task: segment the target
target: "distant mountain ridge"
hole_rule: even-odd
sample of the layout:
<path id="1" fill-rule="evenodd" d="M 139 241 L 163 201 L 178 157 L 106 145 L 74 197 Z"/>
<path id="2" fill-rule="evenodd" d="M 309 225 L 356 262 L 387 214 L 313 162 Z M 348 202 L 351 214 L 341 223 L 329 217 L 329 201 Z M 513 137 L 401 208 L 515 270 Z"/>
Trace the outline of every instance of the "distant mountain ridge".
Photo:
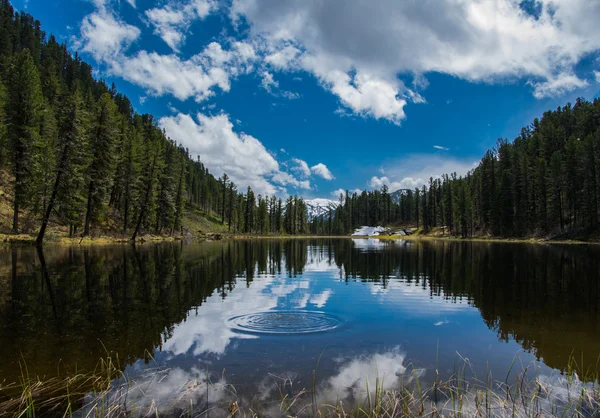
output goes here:
<path id="1" fill-rule="evenodd" d="M 390 197 L 392 201 L 392 202 L 397 204 L 400 203 L 401 196 L 406 196 L 410 190 L 408 189 L 399 189 L 395 191 L 391 193 L 390 192 Z"/>
<path id="2" fill-rule="evenodd" d="M 330 209 L 334 212 L 339 205 L 339 202 L 335 200 L 322 198 L 307 199 L 303 202 L 306 204 L 307 210 L 308 219 L 311 220 L 316 217 L 325 216 L 325 217 L 329 216 Z"/>

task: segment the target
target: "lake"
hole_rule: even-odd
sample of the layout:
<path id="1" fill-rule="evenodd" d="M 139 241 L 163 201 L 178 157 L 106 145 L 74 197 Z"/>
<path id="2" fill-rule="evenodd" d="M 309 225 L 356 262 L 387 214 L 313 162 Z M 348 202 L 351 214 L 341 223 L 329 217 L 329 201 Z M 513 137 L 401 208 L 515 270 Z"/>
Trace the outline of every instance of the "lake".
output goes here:
<path id="1" fill-rule="evenodd" d="M 48 378 L 61 373 L 96 370 L 99 359 L 110 356 L 124 374 L 114 385 L 129 385 L 128 401 L 142 408 L 170 408 L 193 404 L 197 411 L 225 411 L 231 400 L 267 411 L 280 406 L 282 398 L 314 389 L 319 402 L 356 401 L 378 382 L 392 389 L 410 380 L 423 385 L 461 373 L 475 379 L 513 380 L 517 369 L 553 383 L 574 369 L 582 381 L 599 372 L 600 338 L 600 246 L 432 241 L 380 241 L 376 239 L 264 239 L 197 243 L 170 243 L 137 247 L 123 246 L 73 247 L 48 246 L 41 254 L 33 248 L 0 249 L 0 382 L 19 382 L 25 363 L 29 374 Z"/>

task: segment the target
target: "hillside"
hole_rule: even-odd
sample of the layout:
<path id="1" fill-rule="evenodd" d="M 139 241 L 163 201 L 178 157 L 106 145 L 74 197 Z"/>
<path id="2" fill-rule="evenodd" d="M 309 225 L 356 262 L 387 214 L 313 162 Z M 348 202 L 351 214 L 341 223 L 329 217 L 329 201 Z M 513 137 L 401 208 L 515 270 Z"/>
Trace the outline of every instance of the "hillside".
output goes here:
<path id="1" fill-rule="evenodd" d="M 445 234 L 464 237 L 527 238 L 597 240 L 600 235 L 600 98 L 590 102 L 580 98 L 576 102 L 548 112 L 521 130 L 513 141 L 499 139 L 495 147 L 486 153 L 477 167 L 462 177 L 454 173 L 433 173 L 428 184 L 414 190 L 400 190 L 389 193 L 385 186 L 381 189 L 348 196 L 343 205 L 337 209 L 332 223 L 332 232 L 346 234 L 363 225 L 408 225 L 421 228 L 424 234 L 441 232 Z"/>
<path id="2" fill-rule="evenodd" d="M 183 212 L 182 227 L 180 233 L 158 235 L 152 234 L 145 234 L 140 237 L 141 241 L 189 238 L 209 238 L 217 234 L 228 234 L 228 228 L 226 224 L 222 224 L 219 218 L 211 213 L 206 213 L 196 205 L 187 203 Z M 0 171 L 0 241 L 31 243 L 35 240 L 37 232 L 37 219 L 35 219 L 35 213 L 31 214 L 27 211 L 23 211 L 21 217 L 23 221 L 22 228 L 19 234 L 12 234 L 12 227 L 13 214 L 12 207 L 13 197 L 11 191 L 11 179 L 6 171 Z M 124 233 L 118 226 L 123 220 L 118 213 L 114 212 L 108 216 L 103 224 L 93 230 L 92 234 L 85 238 L 86 242 L 92 239 L 96 241 L 129 241 L 129 235 Z M 48 229 L 46 241 L 80 242 L 82 238 L 80 234 L 70 237 L 68 227 L 57 223 L 51 223 Z"/>
<path id="3" fill-rule="evenodd" d="M 32 15 L 15 11 L 8 1 L 4 0 L 0 3 L 0 168 L 3 174 L 2 187 L 2 221 L 0 231 L 18 238 L 22 233 L 30 238 L 36 235 L 38 244 L 56 236 L 87 237 L 103 235 L 135 238 L 141 235 L 175 236 L 224 231 L 248 234 L 303 234 L 308 230 L 307 210 L 302 199 L 291 197 L 284 202 L 272 196 L 255 195 L 251 188 L 241 192 L 225 173 L 218 178 L 209 172 L 201 160 L 168 137 L 158 125 L 153 115 L 136 113 L 128 97 L 118 92 L 117 87 L 94 77 L 91 66 L 69 50 L 66 43 L 59 43 L 53 35 L 47 36 Z"/>

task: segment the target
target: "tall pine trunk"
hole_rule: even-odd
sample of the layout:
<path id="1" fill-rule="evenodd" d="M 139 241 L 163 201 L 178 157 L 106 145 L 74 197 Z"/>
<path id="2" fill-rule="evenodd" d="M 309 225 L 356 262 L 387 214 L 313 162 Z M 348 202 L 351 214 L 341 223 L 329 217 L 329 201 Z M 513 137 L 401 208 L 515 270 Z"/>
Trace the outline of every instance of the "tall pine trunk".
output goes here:
<path id="1" fill-rule="evenodd" d="M 61 158 L 57 172 L 50 199 L 46 208 L 42 223 L 40 230 L 36 239 L 36 246 L 42 246 L 44 237 L 47 227 L 49 219 L 53 209 L 60 184 L 63 172 L 66 168 L 67 158 L 69 151 L 69 146 L 65 145 L 62 153 Z"/>
<path id="2" fill-rule="evenodd" d="M 18 151 L 15 163 L 15 178 L 14 187 L 13 210 L 13 221 L 12 230 L 14 234 L 18 233 L 19 225 L 19 213 L 21 197 L 22 193 L 23 171 L 22 163 L 23 153 Z"/>
<path id="3" fill-rule="evenodd" d="M 94 183 L 93 179 L 90 183 L 88 190 L 87 208 L 86 213 L 85 219 L 83 236 L 88 236 L 90 232 L 90 228 L 89 228 L 91 216 L 92 214 L 92 204 L 94 188 Z"/>
<path id="4" fill-rule="evenodd" d="M 154 156 L 152 166 L 150 172 L 147 186 L 145 194 L 144 201 L 140 209 L 140 213 L 134 231 L 130 240 L 133 244 L 141 227 L 141 226 L 146 210 L 147 205 L 152 187 L 153 183 L 154 173 L 159 150 L 157 146 L 157 150 Z"/>

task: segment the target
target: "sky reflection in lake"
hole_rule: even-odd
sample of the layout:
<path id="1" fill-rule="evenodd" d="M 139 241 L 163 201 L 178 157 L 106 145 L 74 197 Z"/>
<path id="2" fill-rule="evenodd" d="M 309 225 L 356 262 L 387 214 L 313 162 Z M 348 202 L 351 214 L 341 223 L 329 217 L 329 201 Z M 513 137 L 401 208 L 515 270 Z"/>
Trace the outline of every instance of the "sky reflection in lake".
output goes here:
<path id="1" fill-rule="evenodd" d="M 569 356 L 584 357 L 582 368 L 593 368 L 600 349 L 598 329 L 598 247 L 585 246 L 550 246 L 515 244 L 341 240 L 267 240 L 144 247 L 137 250 L 126 247 L 48 249 L 45 258 L 47 277 L 40 274 L 40 260 L 28 249 L 0 252 L 3 268 L 0 272 L 0 355 L 8 361 L 0 365 L 2 379 L 18 379 L 20 352 L 34 373 L 51 375 L 60 359 L 63 368 L 91 369 L 106 349 L 118 354 L 128 378 L 143 385 L 143 392 L 128 394 L 142 403 L 175 396 L 182 402 L 208 396 L 209 403 L 233 399 L 276 401 L 283 391 L 292 395 L 312 386 L 315 369 L 319 400 L 352 400 L 364 394 L 367 380 L 372 385 L 379 376 L 388 388 L 416 378 L 428 383 L 438 369 L 441 376 L 450 376 L 465 358 L 472 373 L 483 377 L 488 367 L 495 376 L 504 377 L 516 354 L 523 365 L 536 364 L 533 372 L 549 376 L 567 367 Z"/>

